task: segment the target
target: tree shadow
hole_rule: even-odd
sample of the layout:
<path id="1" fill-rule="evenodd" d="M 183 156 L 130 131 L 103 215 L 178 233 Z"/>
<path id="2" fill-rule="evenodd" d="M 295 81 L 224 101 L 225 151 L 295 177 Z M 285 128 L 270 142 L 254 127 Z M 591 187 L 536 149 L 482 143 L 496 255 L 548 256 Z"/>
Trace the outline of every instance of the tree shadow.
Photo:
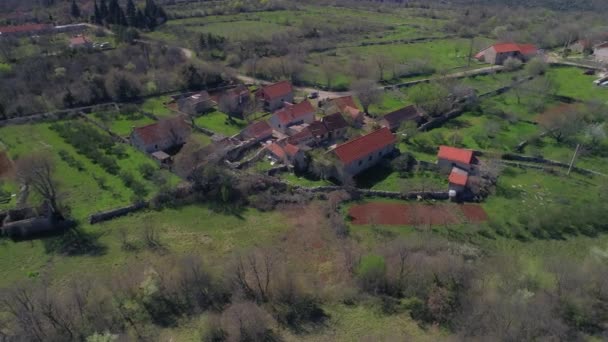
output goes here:
<path id="1" fill-rule="evenodd" d="M 43 239 L 43 243 L 46 254 L 60 254 L 70 256 L 81 256 L 85 255 L 92 256 L 99 256 L 104 255 L 107 251 L 107 247 L 99 242 L 99 238 L 102 236 L 102 232 L 86 232 L 75 224 L 65 229 L 61 234 L 53 236 L 48 236 Z"/>
<path id="2" fill-rule="evenodd" d="M 361 173 L 355 177 L 355 181 L 358 187 L 363 188 L 371 188 L 378 183 L 382 182 L 392 174 L 393 170 L 390 166 L 388 162 L 381 162 L 381 163 L 366 170 Z"/>

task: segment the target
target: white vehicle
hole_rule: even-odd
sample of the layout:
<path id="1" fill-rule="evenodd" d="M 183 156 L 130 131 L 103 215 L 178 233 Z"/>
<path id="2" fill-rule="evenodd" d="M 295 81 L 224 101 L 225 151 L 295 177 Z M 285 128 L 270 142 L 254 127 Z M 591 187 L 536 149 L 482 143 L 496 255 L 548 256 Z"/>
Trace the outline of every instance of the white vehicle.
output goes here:
<path id="1" fill-rule="evenodd" d="M 597 85 L 601 85 L 606 82 L 608 81 L 608 76 L 604 76 L 606 77 L 603 77 L 594 81 L 593 83 Z"/>
<path id="2" fill-rule="evenodd" d="M 599 84 L 599 86 L 604 87 L 608 87 L 608 80 L 606 81 L 605 81 Z"/>

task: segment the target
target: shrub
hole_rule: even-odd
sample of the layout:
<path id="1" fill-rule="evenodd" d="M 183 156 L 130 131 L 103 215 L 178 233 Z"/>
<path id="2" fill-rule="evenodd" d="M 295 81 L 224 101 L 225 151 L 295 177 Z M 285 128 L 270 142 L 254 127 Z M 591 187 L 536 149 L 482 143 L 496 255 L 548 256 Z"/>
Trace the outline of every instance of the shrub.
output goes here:
<path id="1" fill-rule="evenodd" d="M 147 163 L 139 166 L 139 171 L 142 175 L 144 179 L 149 180 L 151 180 L 154 176 L 156 172 L 157 171 L 155 167 L 150 164 L 148 164 Z"/>
<path id="2" fill-rule="evenodd" d="M 393 170 L 398 172 L 401 177 L 407 176 L 414 168 L 417 163 L 416 160 L 412 154 L 408 152 L 406 152 L 391 161 L 391 166 Z"/>

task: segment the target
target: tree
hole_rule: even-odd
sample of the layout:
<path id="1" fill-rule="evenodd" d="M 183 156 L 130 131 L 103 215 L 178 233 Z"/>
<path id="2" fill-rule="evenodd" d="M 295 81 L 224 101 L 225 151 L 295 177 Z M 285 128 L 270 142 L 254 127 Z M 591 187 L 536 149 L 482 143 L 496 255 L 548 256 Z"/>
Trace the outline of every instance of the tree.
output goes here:
<path id="1" fill-rule="evenodd" d="M 410 89 L 408 95 L 413 102 L 430 116 L 439 116 L 450 110 L 453 107 L 449 98 L 450 94 L 446 87 L 437 83 L 432 83 L 426 84 L 419 85 Z"/>
<path id="2" fill-rule="evenodd" d="M 71 16 L 75 18 L 79 18 L 81 13 L 80 14 L 80 10 L 76 2 L 76 0 L 72 0 L 70 14 L 71 12 Z"/>
<path id="3" fill-rule="evenodd" d="M 331 89 L 334 80 L 338 73 L 338 66 L 334 62 L 328 61 L 326 61 L 322 63 L 320 67 L 325 77 L 326 83 L 326 87 L 327 89 Z"/>
<path id="4" fill-rule="evenodd" d="M 532 60 L 528 61 L 528 62 L 525 66 L 525 70 L 528 75 L 533 77 L 545 74 L 546 70 L 547 70 L 548 66 L 546 62 L 540 58 L 533 58 Z"/>
<path id="5" fill-rule="evenodd" d="M 514 71 L 520 69 L 523 63 L 522 63 L 520 59 L 511 57 L 509 57 L 504 61 L 503 65 L 506 71 Z"/>
<path id="6" fill-rule="evenodd" d="M 555 139 L 559 143 L 579 132 L 583 125 L 582 115 L 574 108 L 565 108 L 561 110 L 551 110 L 541 114 L 538 120 L 539 124 L 546 130 L 547 134 Z"/>
<path id="7" fill-rule="evenodd" d="M 355 93 L 361 104 L 363 108 L 365 113 L 369 115 L 369 107 L 374 104 L 380 102 L 381 98 L 382 92 L 378 86 L 374 81 L 370 80 L 362 79 L 364 80 L 359 80 L 353 83 L 351 87 L 352 91 Z"/>
<path id="8" fill-rule="evenodd" d="M 137 19 L 137 10 L 133 0 L 128 0 L 126 7 L 126 14 L 127 24 L 130 26 L 137 27 L 141 26 Z"/>
<path id="9" fill-rule="evenodd" d="M 411 120 L 407 120 L 401 124 L 398 130 L 398 132 L 405 136 L 403 136 L 403 140 L 405 143 L 409 143 L 416 137 L 419 132 L 418 129 L 418 125 L 415 121 Z"/>
<path id="10" fill-rule="evenodd" d="M 384 81 L 384 75 L 386 70 L 390 68 L 393 62 L 391 58 L 389 56 L 382 54 L 378 54 L 374 56 L 373 55 L 373 60 L 378 69 L 379 82 L 380 81 Z"/>
<path id="11" fill-rule="evenodd" d="M 33 188 L 40 196 L 43 200 L 47 201 L 51 208 L 57 215 L 61 215 L 58 200 L 58 185 L 54 177 L 55 167 L 53 160 L 49 154 L 40 153 L 36 153 L 20 158 L 16 164 L 16 176 L 20 183 Z"/>
<path id="12" fill-rule="evenodd" d="M 413 155 L 409 152 L 405 152 L 396 158 L 391 161 L 391 167 L 399 173 L 401 177 L 405 176 L 411 172 L 415 166 L 416 166 L 417 162 Z"/>
<path id="13" fill-rule="evenodd" d="M 95 24 L 99 25 L 103 24 L 103 17 L 101 13 L 100 8 L 98 5 L 96 0 L 94 2 L 94 11 L 93 20 Z"/>
<path id="14" fill-rule="evenodd" d="M 107 0 L 100 0 L 99 10 L 100 14 L 100 19 L 101 17 L 102 21 L 107 21 L 108 17 L 109 11 L 106 1 Z"/>

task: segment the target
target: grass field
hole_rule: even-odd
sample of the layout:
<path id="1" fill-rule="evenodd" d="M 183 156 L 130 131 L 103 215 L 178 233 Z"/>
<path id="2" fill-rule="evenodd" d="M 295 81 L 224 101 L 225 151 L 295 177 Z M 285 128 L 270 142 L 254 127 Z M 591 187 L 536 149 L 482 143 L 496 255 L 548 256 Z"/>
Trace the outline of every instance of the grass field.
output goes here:
<path id="1" fill-rule="evenodd" d="M 600 87 L 593 84 L 593 81 L 597 79 L 597 76 L 589 75 L 584 75 L 583 70 L 573 67 L 554 67 L 549 69 L 548 74 L 558 85 L 558 94 L 561 95 L 571 97 L 580 100 L 598 100 L 604 102 L 608 102 L 608 87 Z"/>
<path id="2" fill-rule="evenodd" d="M 8 148 L 9 153 L 13 159 L 34 151 L 44 151 L 54 157 L 56 164 L 56 174 L 63 200 L 71 209 L 73 217 L 81 221 L 85 220 L 88 215 L 95 212 L 129 204 L 133 196 L 133 192 L 123 184 L 119 178 L 108 173 L 98 165 L 78 153 L 74 147 L 64 141 L 56 132 L 51 129 L 49 124 L 28 125 L 4 127 L 0 129 L 0 139 Z M 121 171 L 130 172 L 137 178 L 141 178 L 138 168 L 143 164 L 149 164 L 155 166 L 154 162 L 141 153 L 130 146 L 125 146 L 126 158 L 116 160 Z M 80 171 L 64 162 L 58 155 L 61 150 L 65 151 L 84 166 L 84 170 Z M 156 186 L 142 179 L 151 196 L 156 190 Z M 175 184 L 178 180 L 176 176 L 163 172 L 171 183 Z M 102 188 L 97 180 L 102 179 L 106 190 Z"/>
<path id="3" fill-rule="evenodd" d="M 145 126 L 154 123 L 154 120 L 140 113 L 127 114 L 117 113 L 97 113 L 93 116 L 107 127 L 114 133 L 124 137 L 129 136 L 133 130 L 133 128 Z"/>
<path id="4" fill-rule="evenodd" d="M 226 114 L 221 112 L 214 110 L 197 117 L 194 121 L 197 126 L 206 128 L 216 133 L 222 134 L 226 136 L 232 136 L 239 133 L 247 124 L 246 121 L 236 118 L 233 119 L 233 121 L 229 121 L 229 116 Z"/>
<path id="5" fill-rule="evenodd" d="M 144 101 L 142 105 L 142 110 L 150 113 L 154 115 L 162 118 L 171 116 L 174 113 L 163 104 L 167 102 L 171 99 L 167 96 L 162 96 L 160 97 L 150 98 Z"/>

